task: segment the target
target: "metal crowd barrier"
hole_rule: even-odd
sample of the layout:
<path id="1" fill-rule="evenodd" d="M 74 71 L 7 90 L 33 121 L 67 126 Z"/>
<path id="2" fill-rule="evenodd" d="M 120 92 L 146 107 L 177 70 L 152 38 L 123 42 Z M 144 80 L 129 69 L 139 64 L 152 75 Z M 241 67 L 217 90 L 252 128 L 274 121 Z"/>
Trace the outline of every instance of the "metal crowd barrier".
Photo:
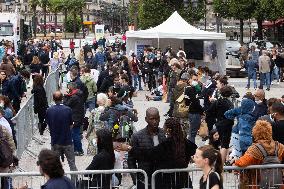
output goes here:
<path id="1" fill-rule="evenodd" d="M 75 184 L 77 189 L 110 188 L 110 189 L 119 188 L 132 188 L 137 182 L 143 183 L 143 188 L 148 189 L 148 178 L 146 172 L 140 169 L 116 169 L 112 170 L 98 170 L 66 172 L 65 175 L 71 179 Z M 284 168 L 284 164 L 275 164 L 273 165 L 256 165 L 243 168 L 232 166 L 224 167 L 223 180 L 223 188 L 226 189 L 249 189 L 260 188 L 259 183 L 263 176 L 264 176 L 263 171 L 265 171 L 273 169 L 282 171 Z M 158 188 L 161 189 L 194 188 L 199 188 L 199 181 L 203 174 L 203 173 L 200 169 L 191 167 L 193 168 L 181 169 L 177 169 L 157 170 L 152 174 L 151 183 L 151 188 L 154 189 Z M 32 172 L 21 172 L 17 173 L 0 173 L 1 180 L 8 179 L 15 189 L 27 184 L 29 189 L 33 189 L 38 188 L 46 182 L 45 178 L 40 173 Z M 284 184 L 277 184 L 277 185 L 265 187 L 267 189 L 279 189 L 284 187 Z M 271 174 L 271 180 L 274 176 Z"/>
<path id="2" fill-rule="evenodd" d="M 228 166 L 224 167 L 223 180 L 223 189 L 249 189 L 260 188 L 260 183 L 265 171 L 273 169 L 274 170 L 278 170 L 283 173 L 284 168 L 284 164 L 275 164 L 271 165 L 255 165 L 246 167 L 242 167 Z M 158 188 L 160 189 L 165 188 L 169 189 L 182 188 L 192 189 L 199 188 L 199 183 L 203 173 L 201 169 L 192 167 L 193 168 L 179 169 L 169 169 L 159 170 L 155 171 L 152 175 L 151 182 L 151 188 L 154 189 Z M 283 181 L 281 184 L 277 183 L 272 186 L 266 187 L 266 189 L 277 189 L 284 188 Z M 278 171 L 272 171 L 269 178 L 269 183 L 274 183 L 274 175 L 272 175 Z"/>
<path id="3" fill-rule="evenodd" d="M 143 177 L 142 181 L 145 185 L 144 189 L 148 189 L 148 179 L 147 175 L 145 171 L 140 169 L 116 169 L 112 170 L 103 170 L 81 171 L 74 171 L 66 172 L 65 175 L 70 178 L 75 185 L 77 189 L 89 189 L 102 188 L 106 189 L 108 188 L 112 189 L 117 188 L 131 188 L 133 185 L 134 187 L 133 180 L 136 184 L 140 178 Z M 44 177 L 40 173 L 36 172 L 20 172 L 18 173 L 0 173 L 0 178 L 5 181 L 9 180 L 13 187 L 14 188 L 18 188 L 22 186 L 27 185 L 29 189 L 36 189 L 40 188 L 46 181 Z M 1 187 L 1 181 L 0 183 L 0 189 Z"/>
<path id="4" fill-rule="evenodd" d="M 16 116 L 12 118 L 12 121 L 16 124 L 15 128 L 16 132 L 17 143 L 17 157 L 19 157 L 20 158 L 24 151 L 27 150 L 27 146 L 31 141 L 37 129 L 37 126 L 38 122 L 34 113 L 33 106 L 33 95 L 31 95 L 25 103 L 24 105 L 19 111 Z M 51 72 L 47 77 L 44 85 L 46 92 L 47 98 L 49 105 L 52 101 L 52 93 L 56 91 L 58 89 L 59 81 L 59 70 L 54 71 L 56 72 Z"/>

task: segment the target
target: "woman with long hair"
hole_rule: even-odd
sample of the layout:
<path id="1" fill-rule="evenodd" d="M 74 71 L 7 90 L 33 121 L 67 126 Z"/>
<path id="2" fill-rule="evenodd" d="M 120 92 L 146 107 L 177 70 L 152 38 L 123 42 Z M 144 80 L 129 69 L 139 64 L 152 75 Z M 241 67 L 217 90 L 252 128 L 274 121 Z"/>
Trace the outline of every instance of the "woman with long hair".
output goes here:
<path id="1" fill-rule="evenodd" d="M 34 56 L 32 62 L 30 66 L 30 72 L 32 76 L 32 79 L 34 79 L 35 75 L 37 75 L 41 73 L 42 68 L 42 64 L 40 62 L 39 58 L 36 56 Z"/>
<path id="2" fill-rule="evenodd" d="M 37 114 L 38 114 L 39 122 L 38 124 L 40 135 L 43 135 L 43 133 L 47 125 L 45 121 L 46 113 L 47 107 L 48 109 L 48 104 L 46 94 L 46 92 L 43 85 L 44 85 L 44 81 L 42 75 L 35 75 L 34 79 L 33 80 L 33 85 L 32 94 L 34 94 L 34 113 Z"/>
<path id="3" fill-rule="evenodd" d="M 183 168 L 187 168 L 191 157 L 194 154 L 197 147 L 195 144 L 186 139 L 183 132 L 182 127 L 178 118 L 173 117 L 166 120 L 164 126 L 164 130 L 168 139 L 156 146 L 149 149 L 135 148 L 128 147 L 126 148 L 131 149 L 129 153 L 132 153 L 137 159 L 155 161 L 156 163 L 156 169 L 166 169 Z M 168 174 L 158 174 L 156 177 L 156 188 L 167 189 L 192 188 L 192 182 L 188 173 L 172 173 Z M 125 150 L 125 146 L 123 144 L 121 149 Z"/>
<path id="4" fill-rule="evenodd" d="M 200 180 L 200 189 L 223 189 L 223 180 L 222 176 L 223 170 L 223 163 L 220 152 L 210 145 L 204 145 L 206 146 L 199 147 L 196 151 L 196 152 L 194 156 L 194 161 L 197 167 L 201 168 L 203 172 L 203 175 Z"/>
<path id="5" fill-rule="evenodd" d="M 94 157 L 90 165 L 85 169 L 88 170 L 109 170 L 114 169 L 115 157 L 113 145 L 112 134 L 108 129 L 101 129 L 96 131 L 97 141 L 96 140 L 98 152 Z M 90 187 L 98 187 L 103 189 L 107 189 L 111 187 L 110 186 L 111 175 L 107 174 L 99 174 L 97 175 L 93 175 L 91 179 Z"/>

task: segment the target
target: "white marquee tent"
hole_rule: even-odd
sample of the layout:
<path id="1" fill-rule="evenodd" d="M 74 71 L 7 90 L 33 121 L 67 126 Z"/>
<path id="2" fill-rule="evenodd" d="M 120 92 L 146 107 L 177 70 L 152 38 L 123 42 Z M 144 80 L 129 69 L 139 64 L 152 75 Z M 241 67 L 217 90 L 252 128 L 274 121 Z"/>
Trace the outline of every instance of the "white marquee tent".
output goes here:
<path id="1" fill-rule="evenodd" d="M 226 56 L 225 53 L 225 46 L 226 34 L 222 33 L 210 32 L 201 30 L 189 24 L 175 11 L 166 21 L 156 27 L 145 30 L 135 31 L 127 31 L 126 34 L 127 39 L 126 48 L 128 53 L 132 50 L 137 53 L 139 49 L 144 47 L 144 45 L 148 45 L 164 49 L 169 45 L 176 51 L 180 46 L 183 47 L 184 45 L 184 39 L 211 41 L 215 43 L 217 48 L 217 59 L 209 64 L 202 61 L 197 61 L 199 65 L 207 65 L 211 69 L 215 71 L 219 71 L 221 74 L 225 74 L 226 70 L 225 61 Z"/>

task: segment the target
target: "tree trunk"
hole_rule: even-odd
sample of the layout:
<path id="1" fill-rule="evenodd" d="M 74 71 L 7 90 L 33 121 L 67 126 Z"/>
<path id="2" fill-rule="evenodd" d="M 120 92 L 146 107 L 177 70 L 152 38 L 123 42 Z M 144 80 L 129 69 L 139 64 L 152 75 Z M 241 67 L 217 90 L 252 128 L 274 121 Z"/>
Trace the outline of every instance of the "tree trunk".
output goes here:
<path id="1" fill-rule="evenodd" d="M 273 40 L 276 41 L 276 32 L 275 19 L 273 22 Z"/>
<path id="2" fill-rule="evenodd" d="M 47 33 L 46 30 L 46 5 L 44 5 L 43 8 L 44 22 L 44 36 L 45 38 Z"/>
<path id="3" fill-rule="evenodd" d="M 244 20 L 242 19 L 240 19 L 240 43 L 243 44 L 243 30 L 244 32 L 243 28 L 244 24 Z"/>
<path id="4" fill-rule="evenodd" d="M 84 26 L 83 21 L 84 23 L 83 10 L 81 9 L 80 13 L 81 27 L 82 25 L 83 38 L 85 38 Z"/>
<path id="5" fill-rule="evenodd" d="M 55 11 L 54 15 L 55 19 L 55 30 L 54 33 L 56 37 L 56 31 L 57 33 L 56 29 L 57 31 L 57 13 Z"/>
<path id="6" fill-rule="evenodd" d="M 64 12 L 64 26 L 65 38 L 66 40 L 67 26 L 67 9 L 65 9 Z"/>
<path id="7" fill-rule="evenodd" d="M 263 21 L 262 19 L 257 19 L 257 23 L 258 27 L 257 32 L 257 36 L 259 40 L 263 40 L 263 35 L 262 31 L 263 29 L 262 25 Z"/>
<path id="8" fill-rule="evenodd" d="M 76 28 L 77 20 L 76 22 L 77 18 L 76 20 L 76 15 L 74 12 L 73 17 L 74 21 L 73 22 L 73 28 L 74 36 L 74 40 L 76 37 Z"/>
<path id="9" fill-rule="evenodd" d="M 36 38 L 36 32 L 37 28 L 36 19 L 36 7 L 33 7 L 33 26 L 34 38 Z"/>

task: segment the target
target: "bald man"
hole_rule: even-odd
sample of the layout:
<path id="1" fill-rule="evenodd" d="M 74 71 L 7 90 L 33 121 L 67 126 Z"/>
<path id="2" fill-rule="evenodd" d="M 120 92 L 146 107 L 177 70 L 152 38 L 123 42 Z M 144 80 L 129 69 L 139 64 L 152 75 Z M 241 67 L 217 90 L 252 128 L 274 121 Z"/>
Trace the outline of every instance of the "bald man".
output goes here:
<path id="1" fill-rule="evenodd" d="M 61 156 L 61 155 L 65 155 L 66 157 L 71 171 L 76 171 L 77 169 L 75 163 L 75 157 L 73 143 L 72 138 L 72 134 L 71 129 L 73 124 L 72 117 L 72 111 L 69 107 L 62 104 L 63 96 L 61 92 L 57 91 L 53 93 L 53 99 L 55 103 L 56 104 L 47 109 L 46 120 L 47 123 L 50 131 L 51 141 L 51 146 L 52 150 L 56 152 Z"/>
<path id="2" fill-rule="evenodd" d="M 266 115 L 268 114 L 268 110 L 267 101 L 265 98 L 265 91 L 263 89 L 260 89 L 256 90 L 256 91 L 254 95 L 256 104 L 255 106 L 255 110 L 253 112 L 253 116 L 254 116 L 256 120 L 262 116 Z"/>
<path id="3" fill-rule="evenodd" d="M 147 126 L 143 129 L 132 135 L 131 141 L 131 145 L 133 148 L 138 147 L 144 149 L 150 148 L 157 145 L 162 142 L 166 139 L 164 132 L 160 127 L 159 129 L 160 118 L 160 114 L 157 108 L 153 107 L 146 109 L 146 115 L 145 119 L 147 123 Z M 155 170 L 155 162 L 153 162 L 145 160 L 137 159 L 129 154 L 128 161 L 128 167 L 131 169 L 141 169 L 145 170 L 148 176 L 150 179 L 152 174 Z M 138 175 L 137 183 L 135 183 L 136 179 L 133 179 L 134 184 L 136 185 L 137 189 L 144 189 L 144 182 L 143 184 L 144 179 L 142 175 Z"/>

